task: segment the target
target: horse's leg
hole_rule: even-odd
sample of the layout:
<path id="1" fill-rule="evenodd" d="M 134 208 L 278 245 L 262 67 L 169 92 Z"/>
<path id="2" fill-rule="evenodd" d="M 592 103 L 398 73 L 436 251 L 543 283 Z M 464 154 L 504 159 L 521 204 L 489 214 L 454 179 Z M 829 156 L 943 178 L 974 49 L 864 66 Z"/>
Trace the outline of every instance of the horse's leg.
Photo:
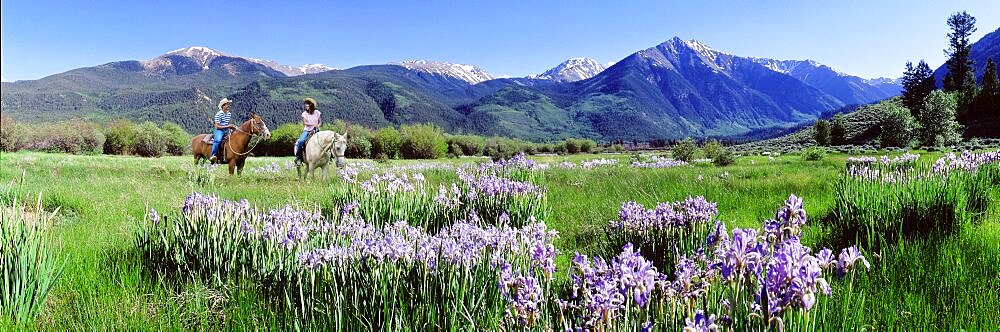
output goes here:
<path id="1" fill-rule="evenodd" d="M 322 178 L 323 182 L 327 181 L 328 177 L 328 172 L 329 162 L 322 167 L 322 173 L 323 171 Z"/>
<path id="2" fill-rule="evenodd" d="M 236 162 L 237 168 L 237 175 L 241 175 L 242 173 L 242 171 L 245 165 L 245 159 L 240 159 L 240 160 Z"/>
<path id="3" fill-rule="evenodd" d="M 228 169 L 229 173 L 231 176 L 234 175 L 235 163 L 235 161 L 233 160 L 229 160 L 228 163 Z"/>

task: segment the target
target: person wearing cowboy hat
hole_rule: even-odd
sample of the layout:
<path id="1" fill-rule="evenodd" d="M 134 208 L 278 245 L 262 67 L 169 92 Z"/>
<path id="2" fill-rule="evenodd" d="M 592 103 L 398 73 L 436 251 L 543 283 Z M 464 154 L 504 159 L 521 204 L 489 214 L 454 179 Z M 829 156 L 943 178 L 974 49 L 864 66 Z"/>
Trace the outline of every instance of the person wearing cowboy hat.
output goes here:
<path id="1" fill-rule="evenodd" d="M 305 98 L 303 105 L 303 111 L 301 115 L 304 125 L 304 129 L 294 147 L 293 153 L 296 157 L 296 161 L 304 161 L 304 158 L 298 153 L 304 150 L 304 144 L 310 133 L 319 129 L 321 125 L 321 112 L 316 109 L 316 101 L 311 98 Z"/>
<path id="2" fill-rule="evenodd" d="M 223 98 L 218 104 L 219 111 L 214 116 L 214 128 L 213 144 L 209 161 L 214 162 L 217 158 L 216 153 L 221 142 L 224 136 L 229 129 L 235 129 L 236 127 L 231 124 L 232 115 L 230 112 L 230 104 L 233 102 L 227 98 Z"/>

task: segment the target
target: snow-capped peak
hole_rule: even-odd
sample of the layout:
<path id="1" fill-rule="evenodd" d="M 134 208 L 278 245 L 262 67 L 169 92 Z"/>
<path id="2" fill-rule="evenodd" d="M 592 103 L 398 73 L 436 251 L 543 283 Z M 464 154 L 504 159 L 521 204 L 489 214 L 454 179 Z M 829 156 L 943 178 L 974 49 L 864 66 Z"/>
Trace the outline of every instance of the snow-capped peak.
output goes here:
<path id="1" fill-rule="evenodd" d="M 321 64 L 308 64 L 296 67 L 281 64 L 271 60 L 264 60 L 252 58 L 247 58 L 248 61 L 263 65 L 289 76 L 295 76 L 318 73 L 337 69 Z"/>
<path id="2" fill-rule="evenodd" d="M 476 84 L 484 81 L 491 80 L 495 78 L 492 74 L 480 68 L 471 65 L 459 64 L 435 61 L 419 60 L 408 60 L 396 64 L 411 70 L 421 71 L 434 74 L 442 75 L 462 80 L 471 84 Z"/>
<path id="3" fill-rule="evenodd" d="M 555 67 L 543 73 L 536 76 L 528 76 L 531 78 L 570 82 L 582 80 L 595 76 L 608 67 L 593 59 L 582 57 L 575 57 L 567 60 Z"/>
<path id="4" fill-rule="evenodd" d="M 192 46 L 171 51 L 166 53 L 166 55 L 177 55 L 191 58 L 197 61 L 203 68 L 207 69 L 210 62 L 217 57 L 227 55 L 223 53 L 207 47 L 199 46 Z"/>

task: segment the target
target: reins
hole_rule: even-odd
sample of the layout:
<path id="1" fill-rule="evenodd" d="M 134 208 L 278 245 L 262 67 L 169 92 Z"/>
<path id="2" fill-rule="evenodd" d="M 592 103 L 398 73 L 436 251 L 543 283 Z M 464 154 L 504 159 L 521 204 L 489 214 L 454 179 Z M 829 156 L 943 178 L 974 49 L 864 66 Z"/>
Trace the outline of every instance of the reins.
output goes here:
<path id="1" fill-rule="evenodd" d="M 246 151 L 242 153 L 236 152 L 236 150 L 232 148 L 231 144 L 232 140 L 232 136 L 226 142 L 227 146 L 232 152 L 238 156 L 243 156 L 248 154 L 252 152 L 252 151 L 256 146 L 263 139 L 259 139 L 254 142 L 252 142 L 250 148 L 246 150 Z M 243 130 L 238 126 L 235 130 L 249 135 L 251 140 L 259 135 L 255 134 L 251 132 L 247 132 Z M 256 129 L 256 123 L 252 118 L 251 121 Z"/>

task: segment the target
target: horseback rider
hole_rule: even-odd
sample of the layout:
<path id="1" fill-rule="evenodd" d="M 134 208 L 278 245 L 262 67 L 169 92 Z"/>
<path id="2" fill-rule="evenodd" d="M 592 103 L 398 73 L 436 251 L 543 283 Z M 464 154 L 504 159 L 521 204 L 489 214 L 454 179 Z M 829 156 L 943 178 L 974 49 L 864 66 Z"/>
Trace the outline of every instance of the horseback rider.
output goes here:
<path id="1" fill-rule="evenodd" d="M 232 115 L 230 112 L 230 104 L 233 102 L 227 98 L 223 98 L 218 104 L 219 111 L 215 115 L 213 120 L 214 126 L 213 144 L 209 161 L 214 163 L 217 159 L 217 150 L 223 138 L 227 133 L 228 130 L 237 128 L 231 124 Z"/>
<path id="2" fill-rule="evenodd" d="M 304 110 L 301 114 L 304 126 L 303 131 L 294 147 L 294 154 L 296 157 L 296 162 L 304 162 L 304 146 L 309 136 L 313 133 L 319 130 L 322 122 L 321 117 L 321 112 L 316 109 L 316 101 L 311 98 L 305 98 L 303 105 Z"/>

